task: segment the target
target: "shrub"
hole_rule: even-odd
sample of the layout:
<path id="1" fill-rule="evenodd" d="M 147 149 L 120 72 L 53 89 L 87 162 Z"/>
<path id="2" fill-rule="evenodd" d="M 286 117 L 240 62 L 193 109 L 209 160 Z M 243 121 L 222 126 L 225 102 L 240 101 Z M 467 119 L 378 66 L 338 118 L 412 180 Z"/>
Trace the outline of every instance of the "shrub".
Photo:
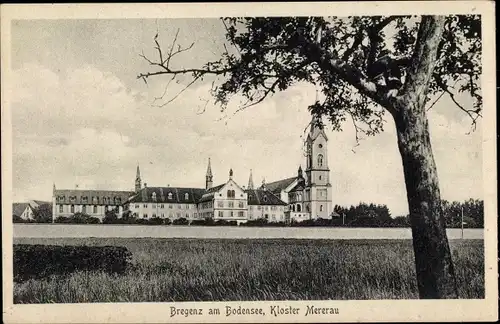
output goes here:
<path id="1" fill-rule="evenodd" d="M 20 216 L 14 215 L 13 216 L 13 223 L 23 223 L 24 221 Z"/>
<path id="2" fill-rule="evenodd" d="M 13 223 L 37 223 L 37 221 L 33 219 L 24 219 L 19 216 L 15 215 L 13 215 Z"/>
<path id="3" fill-rule="evenodd" d="M 97 224 L 101 223 L 100 219 L 96 217 L 92 217 L 86 214 L 80 213 L 79 212 L 69 217 L 59 216 L 53 221 L 56 223 L 77 224 Z"/>
<path id="4" fill-rule="evenodd" d="M 95 217 L 90 217 L 86 220 L 87 222 L 87 224 L 97 224 L 101 223 L 99 218 Z"/>
<path id="5" fill-rule="evenodd" d="M 54 221 L 56 223 L 69 223 L 70 221 L 71 220 L 67 217 L 62 216 L 58 216 Z"/>
<path id="6" fill-rule="evenodd" d="M 221 219 L 214 221 L 213 225 L 218 226 L 237 226 L 237 222 L 232 220 L 230 221 Z"/>
<path id="7" fill-rule="evenodd" d="M 52 205 L 50 204 L 42 204 L 33 210 L 34 215 L 34 219 L 39 223 L 51 223 L 52 221 Z"/>
<path id="8" fill-rule="evenodd" d="M 267 219 L 263 218 L 258 218 L 260 219 L 252 220 L 248 220 L 247 222 L 239 224 L 242 226 L 257 227 L 266 226 L 268 223 Z"/>
<path id="9" fill-rule="evenodd" d="M 148 223 L 150 224 L 148 225 L 160 225 L 164 224 L 164 220 L 163 219 L 158 217 L 154 217 L 154 218 L 149 219 Z"/>
<path id="10" fill-rule="evenodd" d="M 14 244 L 13 249 L 13 259 L 14 281 L 21 282 L 30 279 L 38 279 L 45 278 L 55 275 L 66 275 L 76 271 L 103 271 L 109 273 L 123 273 L 130 264 L 132 255 L 127 248 L 119 246 L 68 246 L 46 245 L 34 245 Z"/>
<path id="11" fill-rule="evenodd" d="M 281 222 L 270 222 L 266 219 L 264 218 L 261 218 L 253 220 L 248 220 L 247 222 L 239 224 L 241 225 L 239 226 L 258 227 L 283 227 L 288 226 L 285 222 L 279 221 Z"/>
<path id="12" fill-rule="evenodd" d="M 144 225 L 148 225 L 149 223 L 148 219 L 143 218 L 139 218 L 135 220 L 136 225 L 137 224 Z"/>
<path id="13" fill-rule="evenodd" d="M 167 217 L 164 221 L 164 225 L 171 225 L 172 223 L 172 221 L 168 218 Z"/>
<path id="14" fill-rule="evenodd" d="M 172 223 L 174 225 L 188 225 L 189 223 L 189 221 L 185 218 L 177 218 L 179 219 L 175 219 Z"/>
<path id="15" fill-rule="evenodd" d="M 195 226 L 203 226 L 207 225 L 205 220 L 196 219 L 191 221 L 190 225 Z"/>

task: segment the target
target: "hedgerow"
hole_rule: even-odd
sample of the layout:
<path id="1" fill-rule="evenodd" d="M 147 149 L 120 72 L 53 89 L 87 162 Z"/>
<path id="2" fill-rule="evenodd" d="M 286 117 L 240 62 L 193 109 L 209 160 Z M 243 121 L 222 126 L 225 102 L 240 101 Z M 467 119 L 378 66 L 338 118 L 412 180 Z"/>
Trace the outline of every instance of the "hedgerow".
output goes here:
<path id="1" fill-rule="evenodd" d="M 53 275 L 66 275 L 78 271 L 100 271 L 108 273 L 116 273 L 120 274 L 124 272 L 130 264 L 132 256 L 131 252 L 127 248 L 119 246 L 82 246 L 34 245 L 14 244 L 13 249 L 13 260 L 14 282 L 20 282 L 31 279 L 47 278 Z"/>

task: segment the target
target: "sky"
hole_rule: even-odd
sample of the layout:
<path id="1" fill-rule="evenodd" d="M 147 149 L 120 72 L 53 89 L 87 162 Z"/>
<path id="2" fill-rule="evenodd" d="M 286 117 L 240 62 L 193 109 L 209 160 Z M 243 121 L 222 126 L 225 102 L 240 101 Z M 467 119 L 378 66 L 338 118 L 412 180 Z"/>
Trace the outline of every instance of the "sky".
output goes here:
<path id="1" fill-rule="evenodd" d="M 254 183 L 269 182 L 296 175 L 298 165 L 304 167 L 303 142 L 304 129 L 311 119 L 306 107 L 316 99 L 316 89 L 310 85 L 299 84 L 266 100 L 260 104 L 233 115 L 237 103 L 232 103 L 227 114 L 209 103 L 204 110 L 205 100 L 210 99 L 208 82 L 195 84 L 167 106 L 159 106 L 155 98 L 164 94 L 167 78 L 150 79 L 147 84 L 135 77 L 151 68 L 138 54 L 154 55 L 153 36 L 159 31 L 159 42 L 167 46 L 179 29 L 178 43 L 186 46 L 194 42 L 194 48 L 173 63 L 177 67 L 194 67 L 217 58 L 223 49 L 224 27 L 218 19 L 136 19 L 88 20 L 25 20 L 12 22 L 12 90 L 11 96 L 13 148 L 13 201 L 25 201 L 29 199 L 51 200 L 53 183 L 60 189 L 90 189 L 133 190 L 136 168 L 139 163 L 143 181 L 152 186 L 204 187 L 207 162 L 211 157 L 215 185 L 227 181 L 230 167 L 234 172 L 234 178 L 240 185 L 247 185 L 249 173 L 252 168 Z M 356 145 L 354 130 L 348 122 L 342 132 L 334 132 L 327 128 L 332 203 L 345 206 L 362 202 L 387 204 L 393 216 L 406 214 L 408 210 L 401 159 L 398 151 L 393 121 L 387 113 L 384 133 L 372 137 L 364 138 Z M 482 133 L 480 121 L 475 132 L 468 134 L 471 125 L 468 118 L 444 96 L 428 113 L 432 146 L 437 166 L 442 198 L 447 200 L 482 199 Z M 163 99 L 169 98 L 181 89 L 182 84 L 171 83 Z"/>

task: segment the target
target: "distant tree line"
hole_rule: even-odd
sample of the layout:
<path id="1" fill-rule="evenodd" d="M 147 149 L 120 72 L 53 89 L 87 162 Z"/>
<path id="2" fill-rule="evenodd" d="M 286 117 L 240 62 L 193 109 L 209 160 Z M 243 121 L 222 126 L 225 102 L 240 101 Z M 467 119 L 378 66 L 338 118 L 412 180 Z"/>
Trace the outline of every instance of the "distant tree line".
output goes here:
<path id="1" fill-rule="evenodd" d="M 386 205 L 380 205 L 361 203 L 356 206 L 344 207 L 336 205 L 333 210 L 340 216 L 331 218 L 330 225 L 337 225 L 351 227 L 410 227 L 409 215 L 392 217 Z M 464 228 L 484 228 L 484 204 L 483 200 L 473 199 L 472 198 L 463 202 L 442 200 L 442 211 L 445 216 L 446 224 L 446 228 L 461 228 L 462 212 L 463 210 L 463 216 Z"/>
<path id="2" fill-rule="evenodd" d="M 299 227 L 314 226 L 365 227 L 410 227 L 409 215 L 392 217 L 387 205 L 362 203 L 348 207 L 334 205 L 334 216 L 329 219 L 314 219 L 297 222 L 293 220 L 288 224 L 284 222 L 269 222 L 265 219 L 249 220 L 239 225 L 249 227 L 270 226 L 274 227 L 285 226 Z M 185 218 L 180 218 L 172 220 L 168 218 L 138 218 L 137 214 L 126 211 L 119 218 L 117 210 L 115 209 L 106 212 L 102 222 L 99 218 L 78 212 L 68 217 L 59 216 L 54 221 L 55 223 L 76 224 L 128 224 L 151 225 L 176 225 L 211 226 L 238 226 L 236 221 L 205 219 L 189 220 Z M 462 212 L 463 216 L 464 228 L 484 228 L 484 200 L 470 199 L 463 202 L 442 200 L 442 208 L 448 228 L 461 228 Z M 34 214 L 34 220 L 24 220 L 14 214 L 13 223 L 52 223 L 52 206 L 44 204 L 33 210 Z"/>

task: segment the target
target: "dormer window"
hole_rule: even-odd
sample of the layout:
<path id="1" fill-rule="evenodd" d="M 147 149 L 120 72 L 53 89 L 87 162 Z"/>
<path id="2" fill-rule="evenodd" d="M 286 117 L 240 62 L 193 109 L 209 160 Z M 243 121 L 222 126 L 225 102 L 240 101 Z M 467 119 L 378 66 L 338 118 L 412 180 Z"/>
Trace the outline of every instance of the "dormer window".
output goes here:
<path id="1" fill-rule="evenodd" d="M 171 192 L 169 193 L 168 194 L 168 198 L 170 201 L 173 197 Z"/>
<path id="2" fill-rule="evenodd" d="M 188 200 L 189 198 L 189 193 L 185 193 L 185 200 Z"/>
<path id="3" fill-rule="evenodd" d="M 156 197 L 157 199 L 156 194 L 154 191 L 151 196 L 152 200 L 155 201 L 156 201 Z"/>

